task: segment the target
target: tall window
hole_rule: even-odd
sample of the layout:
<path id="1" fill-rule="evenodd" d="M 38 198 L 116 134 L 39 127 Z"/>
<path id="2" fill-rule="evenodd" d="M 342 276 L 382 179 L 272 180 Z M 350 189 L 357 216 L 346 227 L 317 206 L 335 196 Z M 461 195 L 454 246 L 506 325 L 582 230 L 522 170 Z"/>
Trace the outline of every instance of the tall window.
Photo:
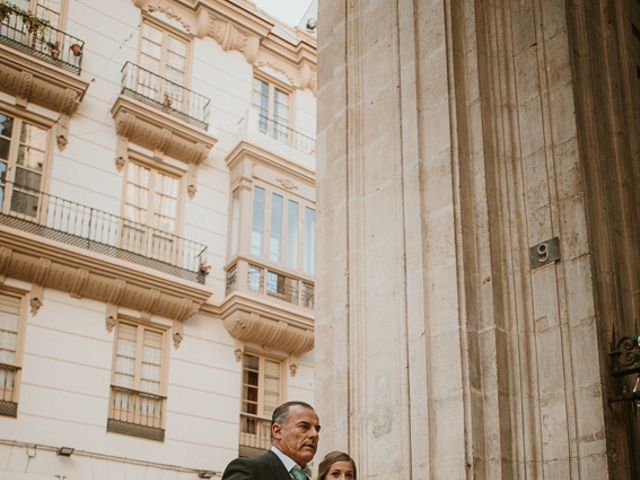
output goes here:
<path id="1" fill-rule="evenodd" d="M 20 368 L 19 355 L 20 326 L 23 308 L 22 303 L 22 297 L 4 292 L 0 292 L 0 415 L 17 416 L 17 391 Z"/>
<path id="2" fill-rule="evenodd" d="M 315 210 L 309 206 L 304 206 L 299 199 L 287 198 L 283 193 L 269 192 L 265 188 L 255 185 L 253 193 L 253 212 L 250 254 L 257 257 L 265 257 L 271 262 L 284 265 L 293 269 L 301 269 L 305 274 L 314 275 L 315 219 Z"/>
<path id="3" fill-rule="evenodd" d="M 140 54 L 140 66 L 147 71 L 154 75 L 150 75 L 143 72 L 139 75 L 138 82 L 139 89 L 143 94 L 177 110 L 181 110 L 184 102 L 188 100 L 184 98 L 186 78 L 188 43 L 186 39 L 163 28 L 147 19 L 142 26 Z"/>
<path id="4" fill-rule="evenodd" d="M 272 359 L 252 354 L 243 354 L 243 361 L 241 419 L 241 436 L 240 443 L 241 447 L 249 447 L 259 449 L 268 449 L 270 444 L 270 419 L 273 411 L 281 402 L 281 362 Z"/>
<path id="5" fill-rule="evenodd" d="M 163 366 L 165 354 L 165 332 L 153 327 L 120 320 L 117 326 L 113 368 L 108 431 L 158 440 L 164 440 L 164 383 Z"/>
<path id="6" fill-rule="evenodd" d="M 304 229 L 305 240 L 304 249 L 303 269 L 305 273 L 312 275 L 314 274 L 315 254 L 314 256 L 315 246 L 315 210 L 306 206 L 305 210 Z"/>
<path id="7" fill-rule="evenodd" d="M 10 211 L 28 217 L 34 217 L 38 216 L 41 199 L 42 181 L 45 167 L 46 153 L 48 146 L 48 131 L 26 120 L 0 113 L 0 202 L 3 212 Z"/>
<path id="8" fill-rule="evenodd" d="M 178 254 L 175 239 L 178 205 L 179 179 L 175 176 L 134 161 L 128 161 L 124 212 L 125 222 L 123 226 L 122 237 L 122 245 L 129 250 L 161 260 L 168 261 L 174 260 Z"/>
<path id="9" fill-rule="evenodd" d="M 259 78 L 254 78 L 253 101 L 254 108 L 258 109 L 259 121 L 259 128 L 260 132 L 270 135 L 274 138 L 286 143 L 288 142 L 289 112 L 289 94 L 280 88 Z"/>

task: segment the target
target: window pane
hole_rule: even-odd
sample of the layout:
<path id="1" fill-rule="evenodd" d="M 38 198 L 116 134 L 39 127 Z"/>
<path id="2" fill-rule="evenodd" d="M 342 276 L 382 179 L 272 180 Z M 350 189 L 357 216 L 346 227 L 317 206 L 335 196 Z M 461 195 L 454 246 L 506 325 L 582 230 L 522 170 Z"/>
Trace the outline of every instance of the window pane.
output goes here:
<path id="1" fill-rule="evenodd" d="M 269 259 L 274 262 L 278 263 L 280 262 L 282 229 L 282 220 L 283 200 L 282 196 L 275 194 L 272 194 L 271 217 L 271 228 L 269 248 Z"/>
<path id="2" fill-rule="evenodd" d="M 16 297 L 0 294 L 0 362 L 10 364 L 16 364 L 16 356 L 18 336 L 19 320 L 20 299 Z"/>
<path id="3" fill-rule="evenodd" d="M 287 266 L 293 268 L 298 268 L 298 244 L 299 240 L 298 227 L 298 222 L 299 208 L 298 203 L 292 200 L 288 200 L 287 221 L 287 247 L 286 258 Z"/>
<path id="4" fill-rule="evenodd" d="M 258 256 L 262 256 L 263 237 L 264 227 L 265 199 L 265 189 L 256 186 L 254 189 L 253 208 L 252 234 L 251 237 L 251 246 L 250 251 L 252 255 Z"/>
<path id="5" fill-rule="evenodd" d="M 263 277 L 263 270 L 259 268 L 249 264 L 248 273 L 248 286 L 249 290 L 260 293 L 262 289 Z"/>
<path id="6" fill-rule="evenodd" d="M 155 27 L 147 23 L 143 24 L 143 37 L 157 44 L 161 44 L 162 40 L 162 31 Z"/>
<path id="7" fill-rule="evenodd" d="M 23 122 L 21 131 L 20 140 L 21 143 L 41 151 L 45 151 L 47 140 L 47 132 L 46 130 L 29 123 Z"/>
<path id="8" fill-rule="evenodd" d="M 12 211 L 21 214 L 32 217 L 37 216 L 38 208 L 38 196 L 19 191 L 14 189 L 11 199 L 11 203 L 10 207 Z"/>
<path id="9" fill-rule="evenodd" d="M 173 36 L 169 36 L 168 45 L 169 51 L 186 58 L 187 51 L 187 47 L 185 42 Z"/>
<path id="10" fill-rule="evenodd" d="M 0 113 L 0 137 L 10 138 L 12 134 L 13 126 L 13 118 L 4 114 Z"/>
<path id="11" fill-rule="evenodd" d="M 10 139 L 0 138 L 0 159 L 7 160 L 8 160 L 10 144 Z"/>
<path id="12" fill-rule="evenodd" d="M 238 250 L 239 237 L 240 221 L 240 208 L 239 191 L 235 189 L 232 195 L 231 214 L 230 237 L 229 241 L 230 243 L 230 255 L 233 256 L 237 254 Z"/>
<path id="13" fill-rule="evenodd" d="M 304 240 L 303 265 L 304 272 L 313 275 L 314 273 L 314 266 L 315 260 L 314 256 L 315 248 L 315 210 L 305 206 Z"/>

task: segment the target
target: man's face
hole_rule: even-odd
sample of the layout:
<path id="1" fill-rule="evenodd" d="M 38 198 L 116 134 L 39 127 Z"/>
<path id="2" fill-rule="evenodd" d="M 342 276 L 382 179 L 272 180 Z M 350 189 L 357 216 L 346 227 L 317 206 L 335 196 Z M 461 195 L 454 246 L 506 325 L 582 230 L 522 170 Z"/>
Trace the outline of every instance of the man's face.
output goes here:
<path id="1" fill-rule="evenodd" d="M 318 417 L 314 411 L 301 405 L 291 405 L 288 410 L 289 414 L 285 424 L 273 424 L 272 431 L 274 438 L 274 444 L 278 449 L 291 458 L 299 465 L 304 468 L 307 464 L 314 456 L 317 450 L 320 427 Z"/>

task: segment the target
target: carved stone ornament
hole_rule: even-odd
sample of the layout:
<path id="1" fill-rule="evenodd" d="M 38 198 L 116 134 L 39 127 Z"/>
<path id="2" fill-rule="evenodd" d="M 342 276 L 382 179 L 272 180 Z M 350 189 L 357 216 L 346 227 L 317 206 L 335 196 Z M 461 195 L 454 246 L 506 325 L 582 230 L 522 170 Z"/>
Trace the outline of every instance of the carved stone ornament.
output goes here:
<path id="1" fill-rule="evenodd" d="M 123 169 L 125 165 L 126 161 L 124 157 L 122 156 L 117 156 L 115 160 L 115 165 L 118 172 L 121 172 Z"/>
<path id="2" fill-rule="evenodd" d="M 36 315 L 43 304 L 40 298 L 38 297 L 32 297 L 30 300 L 30 311 L 32 316 Z"/>
<path id="3" fill-rule="evenodd" d="M 176 349 L 178 349 L 183 339 L 184 338 L 182 333 L 178 332 L 174 332 L 172 336 L 174 347 Z"/>
<path id="4" fill-rule="evenodd" d="M 197 187 L 193 184 L 189 184 L 187 189 L 189 198 L 192 199 L 194 198 L 197 192 Z"/>
<path id="5" fill-rule="evenodd" d="M 297 357 L 292 355 L 289 359 L 289 368 L 290 374 L 292 377 L 296 375 L 298 369 L 299 363 L 299 361 Z"/>
<path id="6" fill-rule="evenodd" d="M 117 321 L 116 317 L 115 317 L 111 315 L 106 317 L 106 321 L 105 326 L 108 333 L 111 333 L 116 325 Z"/>
<path id="7" fill-rule="evenodd" d="M 284 188 L 284 189 L 292 191 L 298 189 L 297 185 L 294 184 L 291 180 L 287 178 L 280 177 L 275 180 Z"/>

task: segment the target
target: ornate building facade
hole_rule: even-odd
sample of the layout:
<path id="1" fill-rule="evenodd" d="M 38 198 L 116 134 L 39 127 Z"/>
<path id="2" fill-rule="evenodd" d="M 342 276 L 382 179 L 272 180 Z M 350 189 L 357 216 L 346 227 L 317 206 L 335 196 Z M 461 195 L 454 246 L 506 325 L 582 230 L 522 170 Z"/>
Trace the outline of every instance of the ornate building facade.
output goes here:
<path id="1" fill-rule="evenodd" d="M 324 426 L 321 449 L 341 448 L 352 452 L 363 479 L 632 479 L 640 477 L 640 344 L 640 264 L 638 250 L 640 236 L 640 3 L 628 0 L 441 1 L 323 0 L 319 1 L 318 190 L 317 360 L 324 366 L 316 372 L 317 401 Z"/>
<path id="2" fill-rule="evenodd" d="M 117 0 L 106 2 L 75 0 L 14 0 L 0 4 L 0 478 L 12 479 L 210 478 L 219 474 L 233 457 L 258 453 L 269 447 L 269 415 L 276 404 L 291 398 L 314 401 L 315 179 L 316 49 L 314 36 L 274 20 L 246 0 Z"/>

